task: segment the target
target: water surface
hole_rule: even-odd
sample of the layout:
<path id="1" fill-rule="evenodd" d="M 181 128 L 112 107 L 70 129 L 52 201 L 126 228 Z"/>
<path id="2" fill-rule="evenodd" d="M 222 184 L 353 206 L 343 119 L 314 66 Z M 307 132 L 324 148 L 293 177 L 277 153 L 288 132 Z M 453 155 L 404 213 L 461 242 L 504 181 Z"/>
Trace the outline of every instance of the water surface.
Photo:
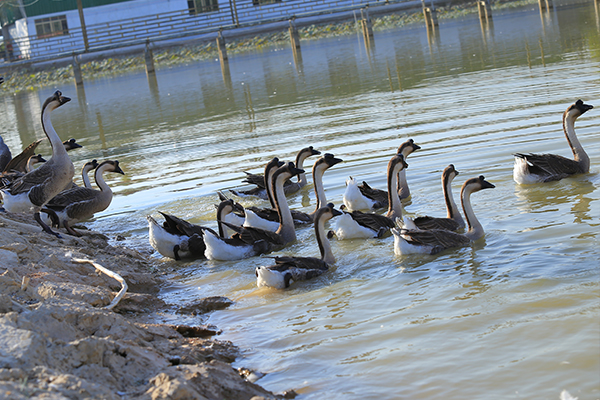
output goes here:
<path id="1" fill-rule="evenodd" d="M 122 244 L 147 252 L 175 283 L 161 294 L 168 303 L 183 304 L 205 296 L 224 295 L 236 301 L 231 308 L 201 319 L 165 313 L 165 321 L 215 324 L 224 331 L 219 339 L 234 341 L 245 355 L 235 363 L 268 374 L 257 382 L 275 393 L 294 388 L 302 399 L 397 398 L 425 399 L 472 398 L 556 399 L 564 388 L 581 400 L 600 398 L 600 354 L 599 291 L 600 159 L 599 17 L 593 2 L 563 4 L 548 13 L 540 13 L 536 5 L 494 14 L 493 25 L 481 26 L 476 15 L 460 20 L 440 20 L 439 36 L 427 36 L 425 26 L 417 25 L 389 31 L 375 31 L 375 42 L 367 49 L 360 35 L 302 42 L 301 60 L 295 59 L 287 45 L 230 57 L 229 74 L 224 76 L 216 59 L 158 71 L 154 79 L 138 74 L 85 82 L 83 90 L 70 86 L 59 88 L 74 101 L 54 113 L 53 124 L 63 139 L 74 137 L 85 147 L 71 154 L 77 169 L 90 159 L 118 159 L 127 175 L 107 177 L 116 194 L 110 208 L 85 225 L 113 237 L 124 235 Z M 439 174 L 451 162 L 461 172 L 454 185 L 455 196 L 465 179 L 483 174 L 497 188 L 473 194 L 473 207 L 487 234 L 470 247 L 430 256 L 394 256 L 392 238 L 332 242 L 337 263 L 327 274 L 284 291 L 256 288 L 254 267 L 270 263 L 268 258 L 258 257 L 236 262 L 177 262 L 162 258 L 149 247 L 146 215 L 164 211 L 215 228 L 216 191 L 242 187 L 243 171 L 260 172 L 272 156 L 291 161 L 300 148 L 311 145 L 345 160 L 324 174 L 327 199 L 340 206 L 348 175 L 385 189 L 385 167 L 399 145 L 410 137 L 423 148 L 409 157 L 407 174 L 412 196 L 405 208 L 407 215 L 445 215 Z M 513 152 L 550 152 L 571 157 L 561 126 L 562 112 L 578 98 L 597 107 L 577 120 L 576 131 L 591 160 L 591 173 L 544 185 L 518 186 L 512 180 Z M 13 150 L 42 137 L 39 116 L 40 104 L 56 87 L 37 92 L 3 96 L 0 117 L 3 138 Z M 312 228 L 299 228 L 298 241 L 280 253 L 318 256 Z M 316 206 L 311 184 L 289 199 L 290 207 L 310 212 Z M 240 203 L 266 205 L 262 200 L 243 198 Z"/>

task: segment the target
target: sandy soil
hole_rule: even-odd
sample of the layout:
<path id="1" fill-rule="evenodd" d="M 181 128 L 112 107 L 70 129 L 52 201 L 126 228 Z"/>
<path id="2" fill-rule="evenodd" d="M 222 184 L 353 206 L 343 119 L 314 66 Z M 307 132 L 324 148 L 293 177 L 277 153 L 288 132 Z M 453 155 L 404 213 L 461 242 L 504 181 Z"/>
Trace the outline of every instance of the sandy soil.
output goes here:
<path id="1" fill-rule="evenodd" d="M 211 326 L 177 326 L 151 323 L 159 311 L 169 306 L 156 296 L 161 286 L 167 284 L 150 260 L 134 250 L 109 244 L 108 238 L 98 232 L 84 231 L 82 238 L 64 234 L 61 240 L 43 232 L 30 215 L 0 213 L 0 399 L 268 399 L 293 397 L 294 392 L 276 395 L 245 379 L 249 371 L 237 371 L 230 365 L 238 355 L 238 349 L 230 342 L 218 340 L 218 329 Z M 118 281 L 96 269 L 92 264 L 72 261 L 76 259 L 87 259 L 117 273 L 125 279 L 129 290 L 113 310 L 105 308 L 122 288 Z M 198 313 L 226 307 L 232 302 L 225 298 L 207 298 L 180 309 L 181 313 Z"/>

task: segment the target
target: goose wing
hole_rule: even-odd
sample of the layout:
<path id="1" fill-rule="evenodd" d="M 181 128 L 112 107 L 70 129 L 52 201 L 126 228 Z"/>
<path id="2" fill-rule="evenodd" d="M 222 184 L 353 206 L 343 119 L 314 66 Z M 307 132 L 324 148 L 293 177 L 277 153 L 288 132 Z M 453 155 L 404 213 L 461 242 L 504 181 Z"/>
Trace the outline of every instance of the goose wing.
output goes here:
<path id="1" fill-rule="evenodd" d="M 162 214 L 165 219 L 164 227 L 170 231 L 174 233 L 183 234 L 191 237 L 195 234 L 201 237 L 207 229 L 217 236 L 219 235 L 215 231 L 210 228 L 194 224 L 173 215 L 158 211 Z"/>
<path id="2" fill-rule="evenodd" d="M 243 182 L 255 185 L 259 187 L 260 188 L 265 189 L 264 175 L 262 174 L 254 174 L 244 171 L 245 175 L 246 173 L 246 178 L 241 182 Z"/>
<path id="3" fill-rule="evenodd" d="M 376 202 L 374 208 L 381 208 L 388 207 L 389 202 L 388 199 L 388 195 L 387 191 L 370 187 L 364 180 L 361 185 L 358 186 L 362 194 L 367 197 Z"/>
<path id="4" fill-rule="evenodd" d="M 28 160 L 31 156 L 35 155 L 35 151 L 37 147 L 44 139 L 40 139 L 33 142 L 19 154 L 11 159 L 11 160 L 5 167 L 3 172 L 15 171 L 26 172 L 26 167 Z"/>
<path id="5" fill-rule="evenodd" d="M 63 209 L 68 206 L 74 205 L 74 204 L 88 201 L 95 198 L 100 192 L 96 190 L 83 187 L 74 187 L 76 188 L 69 189 L 60 193 L 49 201 L 45 206 L 56 211 Z"/>
<path id="6" fill-rule="evenodd" d="M 439 229 L 451 231 L 455 231 L 459 229 L 460 225 L 455 220 L 448 218 L 439 218 L 427 216 L 421 216 L 414 219 L 413 221 L 418 228 L 422 230 L 430 230 Z"/>
<path id="7" fill-rule="evenodd" d="M 457 233 L 445 230 L 408 230 L 402 229 L 401 232 L 402 237 L 410 243 L 415 245 L 426 246 L 431 246 L 432 248 L 431 254 L 434 254 L 446 249 L 454 247 L 461 247 L 470 243 L 472 241 L 467 237 Z"/>
<path id="8" fill-rule="evenodd" d="M 529 173 L 547 177 L 546 181 L 558 180 L 570 175 L 571 175 L 581 172 L 579 165 L 576 161 L 559 155 L 551 154 L 526 154 L 518 153 L 514 156 L 523 159 L 527 162 Z"/>
<path id="9" fill-rule="evenodd" d="M 311 257 L 277 256 L 279 257 L 274 257 L 275 263 L 276 264 L 268 268 L 280 271 L 284 271 L 290 268 L 293 268 L 309 270 L 320 270 L 325 271 L 329 269 L 328 265 L 324 261 L 319 258 Z"/>
<path id="10" fill-rule="evenodd" d="M 223 224 L 236 232 L 238 239 L 247 244 L 253 244 L 260 241 L 265 241 L 265 242 L 277 245 L 284 245 L 285 243 L 280 235 L 273 232 L 258 228 L 252 227 L 242 227 L 229 223 L 225 221 L 219 221 Z"/>
<path id="11" fill-rule="evenodd" d="M 16 195 L 28 192 L 30 192 L 29 197 L 34 204 L 40 205 L 44 203 L 47 199 L 44 191 L 44 187 L 47 182 L 51 181 L 55 174 L 54 170 L 46 163 L 40 167 L 22 176 L 9 184 L 7 188 L 11 195 Z"/>
<path id="12" fill-rule="evenodd" d="M 359 211 L 354 211 L 350 213 L 353 219 L 360 225 L 368 228 L 378 232 L 382 230 L 387 230 L 393 228 L 395 225 L 392 219 L 382 215 L 370 213 L 366 213 Z"/>

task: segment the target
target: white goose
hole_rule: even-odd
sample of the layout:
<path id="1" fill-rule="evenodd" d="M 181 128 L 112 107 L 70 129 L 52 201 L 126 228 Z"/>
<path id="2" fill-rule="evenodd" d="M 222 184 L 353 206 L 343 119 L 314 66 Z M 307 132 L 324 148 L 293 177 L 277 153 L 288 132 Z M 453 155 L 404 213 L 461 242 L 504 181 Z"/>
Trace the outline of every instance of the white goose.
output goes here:
<path id="1" fill-rule="evenodd" d="M 206 247 L 204 241 L 205 232 L 208 231 L 217 236 L 225 238 L 225 232 L 222 225 L 219 223 L 219 234 L 210 228 L 191 223 L 173 215 L 158 211 L 166 219 L 161 226 L 151 215 L 146 216 L 149 223 L 149 241 L 152 247 L 164 257 L 172 258 L 178 261 L 184 259 L 190 259 L 205 258 Z M 217 221 L 221 221 L 225 216 L 234 212 L 240 206 L 231 199 L 223 199 L 217 207 Z"/>
<path id="2" fill-rule="evenodd" d="M 42 210 L 48 214 L 55 214 L 59 220 L 59 225 L 65 228 L 69 234 L 76 236 L 82 236 L 70 226 L 80 221 L 90 218 L 96 213 L 103 211 L 112 203 L 113 193 L 109 186 L 104 180 L 103 173 L 110 172 L 124 174 L 117 161 L 108 160 L 101 163 L 97 167 L 94 175 L 96 183 L 100 190 L 86 187 L 74 187 L 60 193 L 50 200 Z"/>
<path id="3" fill-rule="evenodd" d="M 280 225 L 277 231 L 273 232 L 251 227 L 238 227 L 222 221 L 217 221 L 233 229 L 238 233 L 231 238 L 240 240 L 235 244 L 208 232 L 204 238 L 206 246 L 206 258 L 212 260 L 235 260 L 249 257 L 276 249 L 296 240 L 296 235 L 292 215 L 286 200 L 283 186 L 285 181 L 304 171 L 297 168 L 290 162 L 278 168 L 273 177 L 272 187 L 275 197 L 275 203 L 280 219 Z"/>
<path id="4" fill-rule="evenodd" d="M 74 167 L 61 140 L 52 125 L 50 117 L 52 111 L 68 102 L 70 98 L 63 96 L 60 91 L 56 91 L 53 96 L 49 97 L 42 106 L 42 127 L 52 146 L 52 158 L 38 168 L 28 173 L 13 182 L 6 188 L 1 189 L 5 209 L 10 212 L 26 212 L 33 210 L 35 219 L 46 232 L 61 237 L 40 219 L 40 210 L 68 184 L 72 181 L 74 174 Z"/>
<path id="5" fill-rule="evenodd" d="M 334 205 L 330 203 L 325 206 L 318 209 L 315 214 L 314 219 L 315 234 L 321 255 L 321 258 L 309 257 L 302 257 L 284 256 L 274 257 L 275 261 L 275 265 L 257 267 L 255 271 L 258 287 L 265 286 L 281 289 L 289 287 L 291 282 L 311 279 L 325 273 L 336 260 L 331 248 L 325 229 L 325 222 L 336 216 L 341 215 L 340 211 L 334 209 Z"/>
<path id="6" fill-rule="evenodd" d="M 356 210 L 349 212 L 344 212 L 337 220 L 337 225 L 335 230 L 335 234 L 339 240 L 362 238 L 380 238 L 392 228 L 394 227 L 396 218 L 402 219 L 402 205 L 397 190 L 398 172 L 409 166 L 404 162 L 404 158 L 400 153 L 391 158 L 388 164 L 387 178 L 388 192 L 388 211 L 386 216 L 372 213 L 366 213 Z"/>
<path id="7" fill-rule="evenodd" d="M 392 232 L 394 236 L 394 251 L 396 255 L 415 254 L 435 254 L 443 250 L 450 248 L 466 246 L 472 242 L 484 236 L 484 232 L 483 227 L 477 219 L 472 208 L 470 198 L 471 194 L 483 189 L 494 188 L 494 185 L 486 181 L 483 176 L 467 180 L 463 185 L 461 191 L 461 201 L 468 225 L 468 230 L 465 234 L 461 234 L 446 230 L 437 229 L 431 230 L 414 230 L 393 228 Z"/>
<path id="8" fill-rule="evenodd" d="M 461 229 L 465 227 L 465 223 L 460 213 L 452 195 L 452 180 L 460 174 L 455 168 L 453 164 L 449 164 L 443 171 L 441 180 L 447 213 L 447 217 L 445 218 L 425 216 L 421 216 L 414 219 L 406 217 L 404 220 L 405 228 L 426 230 L 433 229 L 443 229 L 453 231 Z"/>
<path id="9" fill-rule="evenodd" d="M 323 176 L 326 170 L 338 163 L 344 161 L 327 152 L 315 162 L 312 169 L 313 180 L 316 197 L 316 206 L 314 211 L 309 214 L 291 209 L 295 225 L 302 225 L 313 222 L 317 210 L 327 205 L 327 201 L 323 184 Z M 243 226 L 252 226 L 274 231 L 278 228 L 279 220 L 278 215 L 275 209 L 266 209 L 255 207 L 248 207 L 246 210 L 246 219 Z M 269 190 L 269 197 L 272 197 Z"/>
<path id="10" fill-rule="evenodd" d="M 513 174 L 514 181 L 519 184 L 529 184 L 553 181 L 559 180 L 572 175 L 589 172 L 590 162 L 589 157 L 583 148 L 576 135 L 574 126 L 577 118 L 594 107 L 592 105 L 584 104 L 582 100 L 578 100 L 568 108 L 563 114 L 563 129 L 574 156 L 573 160 L 554 154 L 528 154 L 516 153 Z"/>

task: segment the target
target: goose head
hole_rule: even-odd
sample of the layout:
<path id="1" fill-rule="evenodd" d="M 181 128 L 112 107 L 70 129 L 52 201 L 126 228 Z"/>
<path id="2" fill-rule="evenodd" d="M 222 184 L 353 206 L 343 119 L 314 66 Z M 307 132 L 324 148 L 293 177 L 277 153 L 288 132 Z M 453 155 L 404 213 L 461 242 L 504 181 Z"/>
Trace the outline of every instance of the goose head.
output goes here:
<path id="1" fill-rule="evenodd" d="M 113 172 L 121 174 L 125 174 L 119 165 L 119 162 L 115 160 L 116 161 L 110 160 L 108 160 L 101 163 L 97 166 L 96 171 L 102 172 L 106 171 L 107 172 Z"/>
<path id="2" fill-rule="evenodd" d="M 29 158 L 29 163 L 32 165 L 36 163 L 42 163 L 47 161 L 46 158 L 45 160 L 41 154 L 36 154 L 38 155 L 34 155 Z"/>
<path id="3" fill-rule="evenodd" d="M 459 171 L 456 170 L 453 164 L 449 164 L 444 170 L 442 174 L 442 179 L 444 183 L 451 182 L 455 177 L 459 175 Z"/>
<path id="4" fill-rule="evenodd" d="M 217 207 L 217 220 L 222 220 L 224 216 L 231 213 L 235 213 L 239 215 L 244 215 L 244 210 L 243 206 L 236 202 L 232 199 L 223 199 Z"/>
<path id="5" fill-rule="evenodd" d="M 314 155 L 319 155 L 322 153 L 319 151 L 314 149 L 312 145 L 308 147 L 304 148 L 299 151 L 296 158 L 296 166 L 300 166 L 303 165 L 303 161 L 307 158 Z"/>
<path id="6" fill-rule="evenodd" d="M 495 188 L 495 185 L 491 184 L 490 182 L 486 181 L 483 175 L 480 175 L 479 177 L 468 179 L 463 185 L 461 189 L 461 193 L 466 192 L 471 193 L 476 192 L 483 189 Z"/>
<path id="7" fill-rule="evenodd" d="M 288 162 L 282 166 L 277 169 L 274 174 L 274 182 L 276 181 L 279 176 L 283 176 L 286 180 L 294 176 L 299 175 L 305 172 L 303 169 L 299 168 L 296 167 L 293 162 Z"/>
<path id="8" fill-rule="evenodd" d="M 84 165 L 82 169 L 87 172 L 92 171 L 90 170 L 96 169 L 99 165 L 96 159 L 93 159 L 93 160 L 86 163 Z"/>
<path id="9" fill-rule="evenodd" d="M 589 110 L 593 108 L 593 106 L 592 105 L 584 104 L 582 100 L 580 99 L 579 99 L 572 105 L 566 110 L 566 114 L 572 116 L 572 118 L 576 119 L 583 114 Z"/>
<path id="10" fill-rule="evenodd" d="M 329 153 L 325 153 L 315 164 L 319 163 L 323 163 L 327 165 L 327 169 L 343 161 L 342 159 L 338 158 L 336 158 L 333 154 Z"/>
<path id="11" fill-rule="evenodd" d="M 51 111 L 65 104 L 71 100 L 71 98 L 62 95 L 62 93 L 58 89 L 53 95 L 48 98 L 47 98 L 42 107 L 42 110 L 45 110 L 46 108 L 50 111 Z"/>
<path id="12" fill-rule="evenodd" d="M 402 154 L 405 158 L 413 152 L 422 148 L 416 144 L 415 144 L 413 139 L 409 139 L 400 145 L 397 151 L 397 154 Z"/>
<path id="13" fill-rule="evenodd" d="M 72 138 L 64 141 L 63 140 L 63 144 L 66 150 L 68 151 L 79 148 L 82 148 L 83 146 L 77 143 L 76 144 L 76 139 Z"/>
<path id="14" fill-rule="evenodd" d="M 317 211 L 315 215 L 315 221 L 321 219 L 322 217 L 324 221 L 330 220 L 332 218 L 343 214 L 342 211 L 335 209 L 335 207 L 333 203 L 328 203 L 326 206 L 322 207 L 318 210 Z"/>

